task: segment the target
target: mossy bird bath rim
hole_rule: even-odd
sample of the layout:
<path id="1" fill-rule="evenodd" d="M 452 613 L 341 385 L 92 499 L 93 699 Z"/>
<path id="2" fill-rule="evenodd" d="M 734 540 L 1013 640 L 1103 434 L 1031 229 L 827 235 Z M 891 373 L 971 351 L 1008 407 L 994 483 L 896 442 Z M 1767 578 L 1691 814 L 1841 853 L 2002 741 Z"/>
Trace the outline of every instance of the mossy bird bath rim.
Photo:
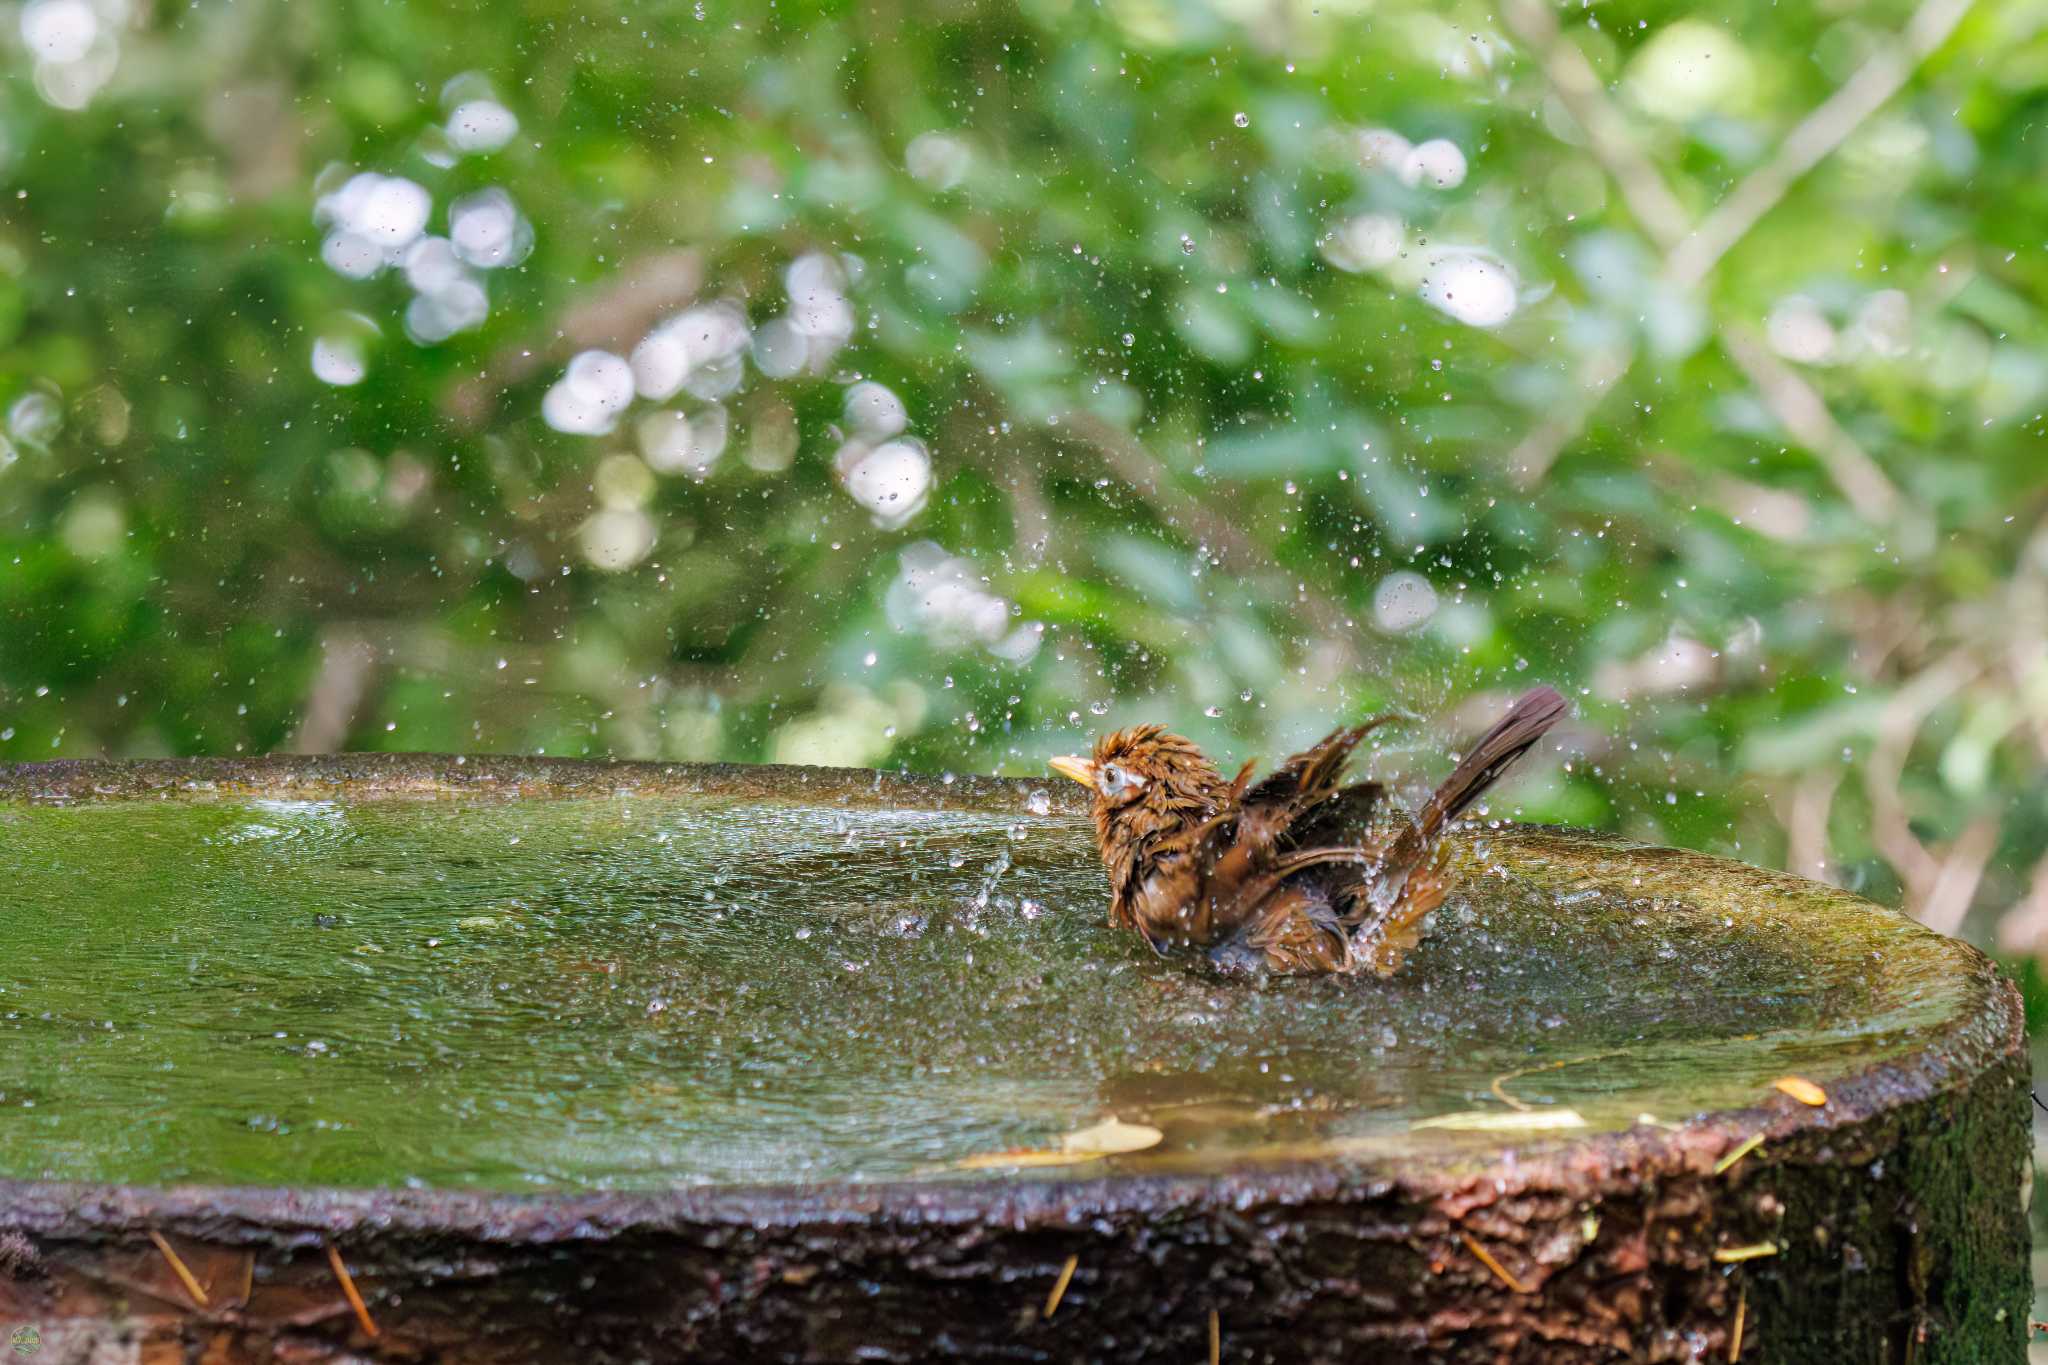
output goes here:
<path id="1" fill-rule="evenodd" d="M 337 758 L 28 765 L 0 773 L 0 840 L 50 809 L 327 802 L 368 811 L 473 814 L 464 829 L 528 811 L 781 810 L 797 887 L 733 917 L 764 932 L 818 909 L 818 887 L 898 839 L 896 868 L 924 869 L 907 937 L 848 902 L 836 935 L 878 946 L 838 992 L 855 999 L 933 972 L 933 1002 L 988 987 L 997 1020 L 1110 999 L 1132 1015 L 1128 1050 L 1074 1048 L 1082 1095 L 1033 1073 L 1015 1091 L 1044 1110 L 1021 1146 L 1093 1108 L 1164 1120 L 1161 1148 L 1066 1172 L 989 1176 L 948 1171 L 949 1143 L 1012 1145 L 985 1123 L 870 1151 L 852 1170 L 816 1165 L 698 1184 L 661 1162 L 620 1179 L 564 1156 L 538 1193 L 449 1176 L 418 1189 L 151 1179 L 13 1180 L 0 1187 L 0 1318 L 227 1351 L 230 1359 L 358 1351 L 458 1360 L 671 1358 L 692 1353 L 767 1358 L 1200 1358 L 1214 1311 L 1226 1359 L 1683 1359 L 1741 1344 L 1749 1359 L 1882 1359 L 1910 1344 L 1917 1360 L 2021 1358 L 2025 1297 L 2025 1056 L 2016 998 L 1980 955 L 1837 891 L 1720 860 L 1549 831 L 1486 832 L 1467 841 L 1467 878 L 1511 882 L 1520 901 L 1453 900 L 1438 936 L 1383 999 L 1411 1037 L 1372 1038 L 1373 982 L 1240 995 L 1130 954 L 1101 924 L 1103 892 L 1076 808 L 1049 782 L 925 779 L 832 770 L 366 756 Z M 1583 1111 L 1584 1127 L 1559 1130 L 1416 1127 L 1414 1121 L 1509 1111 L 1484 1085 L 1511 1053 L 1536 1059 L 1508 1096 Z M 949 1037 L 993 1057 L 986 1085 L 1030 1069 L 1004 1046 L 1057 1036 L 981 1023 Z M 532 912 L 531 940 L 552 945 L 608 929 L 585 906 Z M 660 900 L 661 854 L 611 884 L 631 917 Z M 331 1240 L 353 1268 L 380 1334 L 373 1340 L 345 1303 L 325 1251 Z M 1826 1085 L 1828 1104 L 1810 1109 L 1768 1088 L 1777 1061 Z M 664 1160 L 695 1161 L 718 1146 L 695 1129 L 662 1134 Z M 1769 966 L 1753 1005 L 1716 983 L 1745 961 Z M 200 1308 L 150 1237 L 155 1233 L 218 1296 Z M 1232 1063 L 1260 1036 L 1301 1076 Z M 987 858 L 981 922 L 961 929 L 942 907 L 971 898 Z M 1664 1004 L 1639 998 L 1667 948 L 1679 953 Z M 256 857 L 224 837 L 193 878 Z M 498 941 L 477 949 L 494 972 L 535 958 Z M 818 1129 L 794 1114 L 777 1133 L 801 1157 Z M 1732 1000 L 1771 1028 L 1747 1040 L 1723 1018 Z M 336 863 L 316 840 L 294 849 L 299 873 Z M 842 1006 L 832 1020 L 863 1028 L 895 1018 Z M 681 1030 L 701 1065 L 726 1039 Z M 1173 1030 L 1184 1022 L 1227 1043 L 1204 1052 Z M 1607 961 L 1627 961 L 1637 980 L 1587 979 Z M 1070 1256 L 1075 1269 L 1057 1311 L 1043 1309 Z M 364 925 L 405 899 L 364 895 Z M 566 857 L 597 836 L 580 826 L 561 836 Z M 944 1098 L 942 1056 L 921 1075 Z M 943 849 L 914 841 L 946 820 Z M 392 877 L 374 857 L 349 875 Z M 1602 990 L 1636 1013 L 1602 1012 Z M 1673 1019 L 1703 1033 L 1689 1050 Z"/>

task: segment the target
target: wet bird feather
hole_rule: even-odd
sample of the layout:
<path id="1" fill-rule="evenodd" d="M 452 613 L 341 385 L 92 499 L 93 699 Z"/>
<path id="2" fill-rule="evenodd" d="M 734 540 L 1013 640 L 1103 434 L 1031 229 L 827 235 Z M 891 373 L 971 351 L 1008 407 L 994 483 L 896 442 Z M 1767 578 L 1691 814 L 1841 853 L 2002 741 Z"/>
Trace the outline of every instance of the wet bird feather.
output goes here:
<path id="1" fill-rule="evenodd" d="M 1526 693 L 1472 747 L 1414 817 L 1390 820 L 1386 791 L 1378 782 L 1343 784 L 1344 771 L 1359 743 L 1394 717 L 1384 716 L 1334 732 L 1254 782 L 1250 763 L 1228 782 L 1192 742 L 1151 723 L 1103 735 L 1090 758 L 1060 758 L 1054 768 L 1095 788 L 1092 821 L 1111 887 L 1111 920 L 1160 950 L 1197 950 L 1222 970 L 1309 974 L 1366 971 L 1388 976 L 1420 940 L 1424 922 L 1448 890 L 1440 836 L 1460 815 L 1569 711 L 1556 690 L 1541 686 Z"/>

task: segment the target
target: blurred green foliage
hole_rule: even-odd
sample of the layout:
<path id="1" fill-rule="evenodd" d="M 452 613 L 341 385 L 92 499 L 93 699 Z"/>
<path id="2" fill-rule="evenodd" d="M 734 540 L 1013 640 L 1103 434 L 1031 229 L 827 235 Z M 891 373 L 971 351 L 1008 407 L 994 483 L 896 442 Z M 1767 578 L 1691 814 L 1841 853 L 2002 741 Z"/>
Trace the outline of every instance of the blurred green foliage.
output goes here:
<path id="1" fill-rule="evenodd" d="M 2048 479 L 2048 243 L 2048 38 L 2033 4 L 1447 6 L 1354 0 L 1019 0 L 1014 4 L 451 3 L 33 1 L 7 8 L 0 57 L 0 756 L 11 759 L 337 747 L 824 761 L 1034 773 L 1097 727 L 1161 717 L 1231 756 L 1276 755 L 1340 720 L 1393 704 L 1429 716 L 1380 767 L 1419 775 L 1504 692 L 1540 679 L 1569 686 L 1581 705 L 1565 758 L 1526 775 L 1496 806 L 1795 867 L 2026 951 L 2048 941 Z M 420 326 L 405 260 L 357 279 L 333 267 L 339 195 L 359 173 L 399 178 L 432 198 L 425 234 L 499 188 L 532 242 L 453 276 L 489 302 L 476 327 Z M 586 351 L 627 356 L 662 319 L 724 301 L 747 330 L 680 395 L 550 424 L 547 397 Z M 1711 260 L 1688 260 L 1673 227 L 1731 201 L 1755 210 Z M 912 447 L 858 410 L 860 380 L 900 401 Z M 1872 108 L 1835 94 L 1898 71 Z M 675 412 L 699 446 L 661 446 Z"/>

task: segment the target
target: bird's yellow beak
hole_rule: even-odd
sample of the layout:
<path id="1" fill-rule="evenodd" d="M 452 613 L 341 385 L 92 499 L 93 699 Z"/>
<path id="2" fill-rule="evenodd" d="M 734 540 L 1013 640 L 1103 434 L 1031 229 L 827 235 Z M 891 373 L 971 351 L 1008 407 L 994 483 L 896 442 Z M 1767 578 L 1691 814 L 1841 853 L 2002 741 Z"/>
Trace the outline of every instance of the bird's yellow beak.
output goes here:
<path id="1" fill-rule="evenodd" d="M 1090 760 L 1076 756 L 1063 756 L 1050 759 L 1049 766 L 1055 771 L 1084 785 L 1092 788 L 1095 784 L 1095 766 Z"/>

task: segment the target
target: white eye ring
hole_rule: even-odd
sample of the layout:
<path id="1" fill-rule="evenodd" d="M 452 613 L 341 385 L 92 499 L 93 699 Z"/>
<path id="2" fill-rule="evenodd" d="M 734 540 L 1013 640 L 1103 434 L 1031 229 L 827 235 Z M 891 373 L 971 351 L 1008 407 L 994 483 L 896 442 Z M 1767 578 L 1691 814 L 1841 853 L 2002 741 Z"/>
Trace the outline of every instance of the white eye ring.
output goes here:
<path id="1" fill-rule="evenodd" d="M 1140 788 L 1144 785 L 1144 779 L 1128 772 L 1115 765 L 1111 764 L 1103 766 L 1098 775 L 1098 788 L 1105 795 L 1114 796 L 1129 790 Z"/>

